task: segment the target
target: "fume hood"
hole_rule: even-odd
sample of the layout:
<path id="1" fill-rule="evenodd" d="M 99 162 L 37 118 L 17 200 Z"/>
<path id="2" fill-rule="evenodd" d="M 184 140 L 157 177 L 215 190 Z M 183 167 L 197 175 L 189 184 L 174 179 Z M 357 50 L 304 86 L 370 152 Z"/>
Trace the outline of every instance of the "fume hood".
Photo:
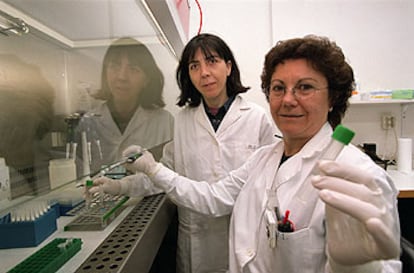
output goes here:
<path id="1" fill-rule="evenodd" d="M 7 216 L 20 208 L 30 208 L 53 195 L 54 202 L 62 189 L 70 189 L 69 204 L 76 207 L 83 196 L 72 182 L 79 180 L 83 173 L 78 173 L 58 184 L 52 183 L 50 167 L 53 163 L 65 158 L 65 150 L 72 128 L 67 121 L 72 117 L 89 112 L 100 101 L 92 97 L 92 93 L 102 88 L 103 60 L 108 47 L 120 38 L 132 38 L 147 47 L 163 76 L 162 92 L 166 111 L 173 112 L 179 91 L 175 81 L 175 72 L 178 58 L 188 38 L 188 2 L 170 0 L 0 0 L 0 117 L 0 213 L 0 235 L 2 224 L 9 224 Z M 84 269 L 92 265 L 97 267 L 92 272 L 99 272 L 98 267 L 107 266 L 120 266 L 110 272 L 124 272 L 134 269 L 144 273 L 151 267 L 167 228 L 175 212 L 175 206 L 162 195 L 146 196 L 142 201 L 134 199 L 125 203 L 126 209 L 110 225 L 97 235 L 92 232 L 69 234 L 63 228 L 66 215 L 58 218 L 48 210 L 48 217 L 59 224 L 52 227 L 42 240 L 58 236 L 64 237 L 77 236 L 84 240 L 80 255 L 64 266 L 60 272 L 90 272 Z M 42 245 L 35 245 L 31 248 L 7 248 L 0 245 L 0 262 L 8 271 L 31 253 L 41 249 Z M 123 236 L 131 236 L 131 241 L 125 241 L 123 247 L 128 249 L 116 257 L 108 254 L 108 259 L 117 257 L 117 261 L 96 260 L 92 253 L 96 248 L 96 257 L 102 257 L 100 250 L 107 250 L 107 243 L 112 242 L 111 235 L 123 232 Z M 20 239 L 24 246 L 24 236 L 17 234 L 9 238 Z M 131 228 L 125 228 L 124 221 L 135 222 Z M 27 221 L 35 223 L 39 217 L 35 216 Z M 112 246 L 114 250 L 120 248 L 118 243 Z M 75 173 L 77 167 L 71 162 L 72 169 Z M 77 163 L 78 158 L 71 157 Z M 83 150 L 80 144 L 78 151 Z M 40 244 L 44 241 L 35 241 Z"/>
<path id="2" fill-rule="evenodd" d="M 109 39 L 125 36 L 132 36 L 143 42 L 151 42 L 160 41 L 167 46 L 176 57 L 180 53 L 188 37 L 188 7 L 187 1 L 131 0 L 97 0 L 91 1 L 77 0 L 61 1 L 39 0 L 2 0 L 0 4 L 0 15 L 3 19 L 3 23 L 0 27 L 0 32 L 3 28 L 5 34 L 12 24 L 5 19 L 13 18 L 14 22 L 21 21 L 26 25 L 30 31 L 68 47 L 73 48 L 98 45 L 104 43 Z"/>

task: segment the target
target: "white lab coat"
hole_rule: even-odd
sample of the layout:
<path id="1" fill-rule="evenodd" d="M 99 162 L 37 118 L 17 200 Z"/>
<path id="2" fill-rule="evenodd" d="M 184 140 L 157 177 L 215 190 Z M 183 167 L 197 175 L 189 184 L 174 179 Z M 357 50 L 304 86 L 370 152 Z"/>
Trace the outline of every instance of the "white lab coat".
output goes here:
<path id="1" fill-rule="evenodd" d="M 196 210 L 202 213 L 218 216 L 225 215 L 233 210 L 230 228 L 229 253 L 230 273 L 292 272 L 311 273 L 328 272 L 326 268 L 327 262 L 326 249 L 325 210 L 324 204 L 318 197 L 317 190 L 310 185 L 308 176 L 322 152 L 329 142 L 333 129 L 326 123 L 318 134 L 311 139 L 299 152 L 287 161 L 277 170 L 284 149 L 282 141 L 264 147 L 259 150 L 240 168 L 231 172 L 227 177 L 212 185 L 204 182 L 195 183 L 185 177 L 181 177 L 164 167 L 153 178 L 153 182 L 164 190 L 173 201 L 179 205 Z M 397 208 L 397 191 L 388 175 L 357 148 L 352 145 L 347 145 L 336 160 L 352 164 L 375 175 L 388 203 L 387 207 L 395 222 L 393 229 L 395 236 L 399 237 L 400 233 Z M 277 195 L 281 211 L 291 210 L 290 218 L 296 226 L 296 230 L 291 233 L 279 233 L 276 249 L 269 248 L 266 232 L 266 223 L 263 216 L 267 205 L 268 193 L 273 184 L 277 191 Z M 383 272 L 401 272 L 401 262 L 394 260 L 381 261 Z"/>
<path id="2" fill-rule="evenodd" d="M 264 109 L 245 100 L 239 95 L 234 100 L 216 132 L 214 130 L 202 104 L 195 108 L 186 107 L 179 112 L 176 118 L 175 127 L 174 141 L 166 146 L 162 161 L 171 168 L 180 174 L 195 180 L 203 180 L 213 183 L 224 177 L 232 170 L 240 167 L 253 152 L 262 146 L 274 142 L 274 128 L 266 114 Z M 178 206 L 179 228 L 177 269 L 179 273 L 185 273 L 225 272 L 228 268 L 228 245 L 229 211 L 224 216 L 217 218 L 211 218 Z"/>
<path id="3" fill-rule="evenodd" d="M 141 107 L 138 107 L 123 133 L 119 129 L 113 119 L 106 102 L 103 102 L 90 112 L 98 115 L 85 120 L 87 124 L 80 125 L 80 129 L 86 129 L 86 126 L 90 126 L 89 132 L 92 142 L 92 158 L 91 171 L 96 171 L 104 165 L 112 163 L 121 158 L 124 150 L 131 145 L 138 145 L 144 148 L 150 148 L 167 142 L 172 140 L 174 127 L 174 119 L 171 113 L 161 108 L 148 110 Z M 93 141 L 95 139 L 99 139 L 102 150 L 103 158 L 101 161 L 98 152 L 97 147 Z"/>

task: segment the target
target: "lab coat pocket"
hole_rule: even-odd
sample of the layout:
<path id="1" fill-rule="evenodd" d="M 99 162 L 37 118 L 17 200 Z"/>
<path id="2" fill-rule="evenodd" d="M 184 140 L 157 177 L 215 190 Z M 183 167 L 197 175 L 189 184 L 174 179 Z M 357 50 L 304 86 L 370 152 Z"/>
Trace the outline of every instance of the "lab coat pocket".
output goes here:
<path id="1" fill-rule="evenodd" d="M 286 233 L 282 232 L 278 232 L 277 237 L 277 247 L 278 251 L 276 251 L 278 268 L 283 268 L 285 272 L 300 272 L 304 273 L 309 272 L 321 272 L 325 262 L 324 247 L 324 238 L 317 239 L 310 228 L 306 228 L 293 232 Z"/>

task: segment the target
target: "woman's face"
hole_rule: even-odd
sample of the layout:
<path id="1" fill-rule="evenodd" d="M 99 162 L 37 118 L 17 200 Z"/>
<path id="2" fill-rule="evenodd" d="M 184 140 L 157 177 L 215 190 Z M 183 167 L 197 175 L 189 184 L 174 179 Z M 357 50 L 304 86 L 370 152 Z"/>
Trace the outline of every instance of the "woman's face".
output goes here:
<path id="1" fill-rule="evenodd" d="M 316 134 L 319 130 L 326 122 L 330 106 L 328 96 L 328 85 L 326 77 L 319 72 L 313 69 L 306 59 L 291 59 L 277 65 L 272 75 L 269 90 L 269 101 L 271 114 L 273 119 L 286 141 L 297 141 L 305 143 Z M 292 93 L 292 88 L 295 88 L 296 95 Z M 281 92 L 285 87 L 285 95 Z"/>
<path id="2" fill-rule="evenodd" d="M 189 62 L 189 73 L 192 83 L 201 94 L 209 106 L 222 106 L 227 99 L 226 83 L 227 79 L 231 72 L 231 62 L 226 63 L 223 59 L 219 57 L 217 53 L 213 51 L 212 56 L 206 57 L 203 53 L 201 49 L 197 49 L 193 59 Z"/>
<path id="3" fill-rule="evenodd" d="M 118 102 L 127 101 L 127 102 L 136 101 L 141 91 L 147 84 L 148 78 L 144 71 L 136 64 L 131 64 L 126 56 L 122 56 L 120 59 L 114 60 L 108 63 L 106 71 L 107 81 L 109 88 L 114 100 Z"/>

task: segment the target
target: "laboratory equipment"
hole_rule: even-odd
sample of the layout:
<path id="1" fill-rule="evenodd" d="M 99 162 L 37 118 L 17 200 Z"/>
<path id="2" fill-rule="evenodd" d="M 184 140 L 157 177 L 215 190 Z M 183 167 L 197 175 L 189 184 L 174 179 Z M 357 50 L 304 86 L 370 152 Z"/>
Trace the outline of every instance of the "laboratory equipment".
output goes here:
<path id="1" fill-rule="evenodd" d="M 77 217 L 64 227 L 64 231 L 95 230 L 102 230 L 115 219 L 115 218 L 124 208 L 122 205 L 130 198 L 126 196 L 113 196 L 108 194 L 104 194 L 102 186 L 98 195 L 91 196 L 88 189 L 93 185 L 93 180 L 108 173 L 109 171 L 126 163 L 131 163 L 141 156 L 144 151 L 131 155 L 111 164 L 108 166 L 103 168 L 90 179 L 87 179 L 85 183 L 78 184 L 77 186 L 85 186 L 85 202 L 67 213 L 67 215 L 76 215 Z"/>
<path id="2" fill-rule="evenodd" d="M 88 203 L 89 204 L 83 203 L 66 213 L 70 216 L 70 215 L 77 216 L 71 222 L 64 227 L 64 231 L 80 231 L 103 230 L 107 226 L 123 211 L 125 202 L 129 200 L 129 197 L 125 196 L 114 196 L 107 194 L 94 196 Z"/>
<path id="3" fill-rule="evenodd" d="M 71 158 L 75 159 L 76 158 L 77 148 L 77 144 L 75 135 L 77 124 L 78 126 L 81 116 L 79 113 L 75 113 L 63 119 L 67 124 L 66 145 L 66 158 Z"/>
<path id="4" fill-rule="evenodd" d="M 92 181 L 93 180 L 108 173 L 109 171 L 118 167 L 124 164 L 128 163 L 132 163 L 141 156 L 142 156 L 144 151 L 146 151 L 146 149 L 143 149 L 142 152 L 130 155 L 130 156 L 123 158 L 122 159 L 107 166 L 102 168 L 97 174 L 92 177 Z"/>
<path id="5" fill-rule="evenodd" d="M 77 238 L 55 238 L 55 239 L 37 251 L 20 263 L 10 270 L 8 273 L 21 273 L 25 272 L 38 273 L 53 273 L 55 272 L 81 249 L 82 240 Z"/>
<path id="6" fill-rule="evenodd" d="M 133 163 L 136 159 L 140 157 L 146 149 L 143 149 L 143 151 L 139 153 L 134 154 L 127 157 L 125 157 L 107 166 L 102 167 L 98 172 L 85 174 L 76 180 L 80 180 L 87 177 L 91 177 L 90 178 L 79 182 L 76 184 L 76 187 L 81 187 L 85 186 L 87 180 L 92 180 L 96 179 L 107 174 L 112 170 L 118 168 L 124 164 L 129 163 Z M 151 149 L 148 150 L 151 151 Z"/>
<path id="7" fill-rule="evenodd" d="M 13 211 L 8 213 L 0 218 L 0 249 L 9 248 L 33 247 L 38 245 L 57 229 L 57 213 L 55 208 L 49 206 L 43 202 L 30 202 L 22 206 L 15 208 Z"/>
<path id="8" fill-rule="evenodd" d="M 10 177 L 9 170 L 7 166 L 4 158 L 0 158 L 0 202 L 3 200 L 10 200 L 11 196 L 10 183 Z"/>
<path id="9" fill-rule="evenodd" d="M 49 173 L 50 189 L 54 189 L 76 179 L 76 167 L 74 159 L 70 158 L 62 158 L 58 159 L 53 159 L 49 161 Z"/>

